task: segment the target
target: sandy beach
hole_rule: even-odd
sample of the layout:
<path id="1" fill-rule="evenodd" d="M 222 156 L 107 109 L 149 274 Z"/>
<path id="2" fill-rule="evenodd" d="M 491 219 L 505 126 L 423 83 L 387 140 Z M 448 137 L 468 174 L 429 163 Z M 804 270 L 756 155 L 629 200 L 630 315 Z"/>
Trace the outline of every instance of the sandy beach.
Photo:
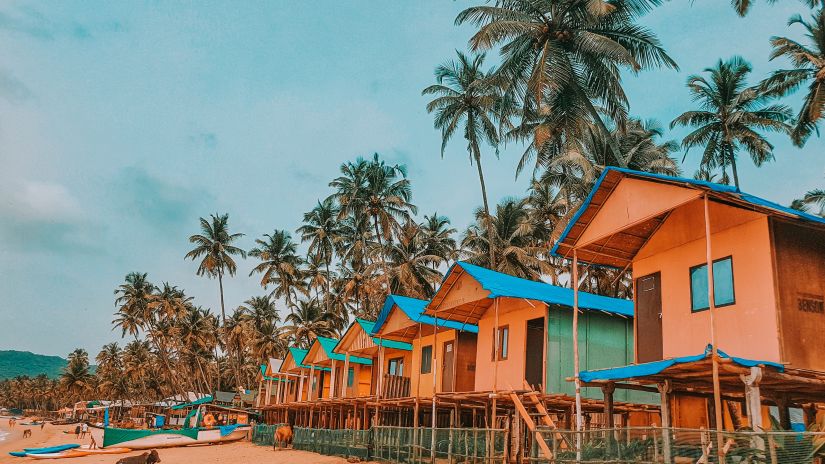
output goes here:
<path id="1" fill-rule="evenodd" d="M 300 462 L 306 464 L 339 464 L 347 462 L 343 458 L 323 456 L 318 454 L 302 451 L 292 450 L 274 451 L 269 447 L 256 446 L 247 441 L 221 445 L 183 447 L 158 450 L 163 464 L 186 464 L 195 462 L 200 464 L 221 463 L 237 463 L 262 462 L 275 464 Z M 9 433 L 0 443 L 0 464 L 30 462 L 41 462 L 30 458 L 19 458 L 10 456 L 7 452 L 20 450 L 24 448 L 52 446 L 68 443 L 78 443 L 74 435 L 61 433 L 65 430 L 74 429 L 74 426 L 60 426 L 46 425 L 42 431 L 39 427 L 31 427 L 32 436 L 26 439 L 22 437 L 25 426 L 18 425 L 10 431 L 6 420 L 0 423 L 0 431 Z M 74 464 L 87 464 L 100 463 L 113 464 L 123 457 L 140 454 L 144 451 L 135 451 L 127 454 L 90 456 L 67 459 L 46 460 L 42 462 L 70 462 Z M 80 443 L 88 444 L 88 438 Z"/>

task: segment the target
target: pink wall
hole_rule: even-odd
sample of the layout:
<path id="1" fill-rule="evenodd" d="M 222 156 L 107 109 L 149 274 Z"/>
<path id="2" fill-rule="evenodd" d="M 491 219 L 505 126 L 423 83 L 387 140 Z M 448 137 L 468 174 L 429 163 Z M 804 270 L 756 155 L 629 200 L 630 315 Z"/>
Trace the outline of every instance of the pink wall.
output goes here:
<path id="1" fill-rule="evenodd" d="M 499 302 L 499 327 L 509 325 L 509 348 L 508 359 L 499 361 L 497 368 L 492 356 L 494 339 L 493 334 L 495 323 L 495 309 L 493 304 L 478 322 L 479 332 L 476 359 L 475 391 L 481 391 L 494 390 L 494 376 L 497 380 L 495 384 L 497 390 L 509 390 L 522 389 L 525 367 L 525 348 L 527 320 L 546 317 L 546 306 L 542 303 L 532 302 L 533 306 L 524 300 L 501 298 Z"/>
<path id="2" fill-rule="evenodd" d="M 768 222 L 764 215 L 711 202 L 712 246 L 712 258 L 717 259 L 732 255 L 734 279 L 735 304 L 715 309 L 717 341 L 719 348 L 731 355 L 769 361 L 781 361 L 777 325 L 776 304 Z M 691 313 L 689 268 L 706 262 L 704 231 L 703 206 L 701 199 L 674 210 L 663 225 L 639 253 L 633 264 L 634 279 L 656 272 L 661 272 L 662 300 L 663 354 L 665 358 L 701 353 L 710 340 L 709 310 Z M 637 334 L 637 339 L 645 334 Z"/>

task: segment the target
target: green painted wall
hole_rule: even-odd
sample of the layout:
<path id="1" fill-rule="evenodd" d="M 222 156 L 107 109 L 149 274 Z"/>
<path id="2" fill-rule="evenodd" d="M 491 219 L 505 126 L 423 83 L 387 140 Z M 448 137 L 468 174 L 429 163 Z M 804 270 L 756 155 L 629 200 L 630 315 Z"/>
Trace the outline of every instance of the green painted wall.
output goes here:
<path id="1" fill-rule="evenodd" d="M 584 310 L 579 316 L 579 353 L 581 370 L 588 370 L 621 366 L 633 363 L 633 320 Z M 547 346 L 547 393 L 561 393 L 575 395 L 574 383 L 565 380 L 574 376 L 572 331 L 573 315 L 572 309 L 556 306 L 550 306 L 548 311 Z M 659 400 L 651 393 L 624 390 L 615 390 L 614 401 L 628 401 L 640 403 L 655 403 Z M 582 393 L 585 398 L 602 399 L 602 392 L 596 388 L 584 388 Z"/>

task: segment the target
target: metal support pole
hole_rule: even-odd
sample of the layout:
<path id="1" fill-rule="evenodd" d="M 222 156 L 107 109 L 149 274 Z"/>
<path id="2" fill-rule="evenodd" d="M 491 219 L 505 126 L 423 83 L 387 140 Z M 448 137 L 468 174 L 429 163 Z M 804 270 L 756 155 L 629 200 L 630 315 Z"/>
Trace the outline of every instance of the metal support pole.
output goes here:
<path id="1" fill-rule="evenodd" d="M 721 433 L 723 428 L 721 396 L 719 376 L 718 353 L 715 325 L 715 300 L 713 267 L 711 237 L 711 231 L 709 209 L 709 199 L 706 192 L 703 198 L 704 208 L 705 235 L 706 249 L 706 260 L 708 283 L 708 297 L 710 328 L 710 333 L 712 352 L 712 375 L 715 411 L 717 428 L 718 432 L 716 435 L 717 440 L 717 452 L 720 464 L 724 464 L 724 448 L 723 450 L 724 439 Z"/>

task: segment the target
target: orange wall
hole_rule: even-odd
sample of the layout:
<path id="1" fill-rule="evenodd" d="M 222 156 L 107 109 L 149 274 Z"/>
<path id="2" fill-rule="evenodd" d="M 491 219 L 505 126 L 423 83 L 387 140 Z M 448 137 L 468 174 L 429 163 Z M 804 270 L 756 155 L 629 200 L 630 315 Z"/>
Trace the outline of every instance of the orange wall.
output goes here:
<path id="1" fill-rule="evenodd" d="M 408 351 L 386 348 L 384 354 L 384 364 L 382 372 L 383 374 L 389 373 L 389 363 L 390 359 L 403 358 L 403 377 L 411 377 L 412 361 L 412 351 Z"/>
<path id="2" fill-rule="evenodd" d="M 735 304 L 716 308 L 716 331 L 718 347 L 731 355 L 770 361 L 780 361 L 769 231 L 767 217 L 761 214 L 711 203 L 711 219 L 712 259 L 732 256 L 733 265 Z M 656 272 L 661 272 L 663 351 L 664 358 L 700 354 L 710 341 L 709 311 L 691 312 L 689 268 L 706 262 L 703 207 L 702 201 L 696 201 L 673 211 L 658 231 L 640 251 L 633 265 L 633 277 L 637 278 Z M 636 333 L 636 340 L 645 335 Z"/>
<path id="3" fill-rule="evenodd" d="M 433 345 L 433 353 L 437 353 L 438 362 L 434 363 L 432 371 L 437 375 L 437 391 L 441 393 L 443 354 L 443 344 L 448 341 L 456 339 L 456 330 L 441 331 L 436 335 L 421 336 L 420 342 L 418 338 L 414 339 L 412 343 L 413 347 L 411 358 L 411 395 L 421 397 L 430 397 L 433 393 L 433 373 L 425 374 L 420 374 L 421 358 L 421 347 L 429 345 Z"/>
<path id="4" fill-rule="evenodd" d="M 531 306 L 527 301 L 502 298 L 499 301 L 499 327 L 509 325 L 508 359 L 499 361 L 496 376 L 496 390 L 507 390 L 522 389 L 525 367 L 525 348 L 527 324 L 527 320 L 545 317 L 546 311 L 544 304 L 536 303 Z M 486 391 L 494 389 L 494 374 L 496 367 L 492 357 L 494 339 L 495 315 L 494 306 L 491 306 L 478 324 L 479 328 L 478 347 L 476 355 L 475 391 Z"/>

